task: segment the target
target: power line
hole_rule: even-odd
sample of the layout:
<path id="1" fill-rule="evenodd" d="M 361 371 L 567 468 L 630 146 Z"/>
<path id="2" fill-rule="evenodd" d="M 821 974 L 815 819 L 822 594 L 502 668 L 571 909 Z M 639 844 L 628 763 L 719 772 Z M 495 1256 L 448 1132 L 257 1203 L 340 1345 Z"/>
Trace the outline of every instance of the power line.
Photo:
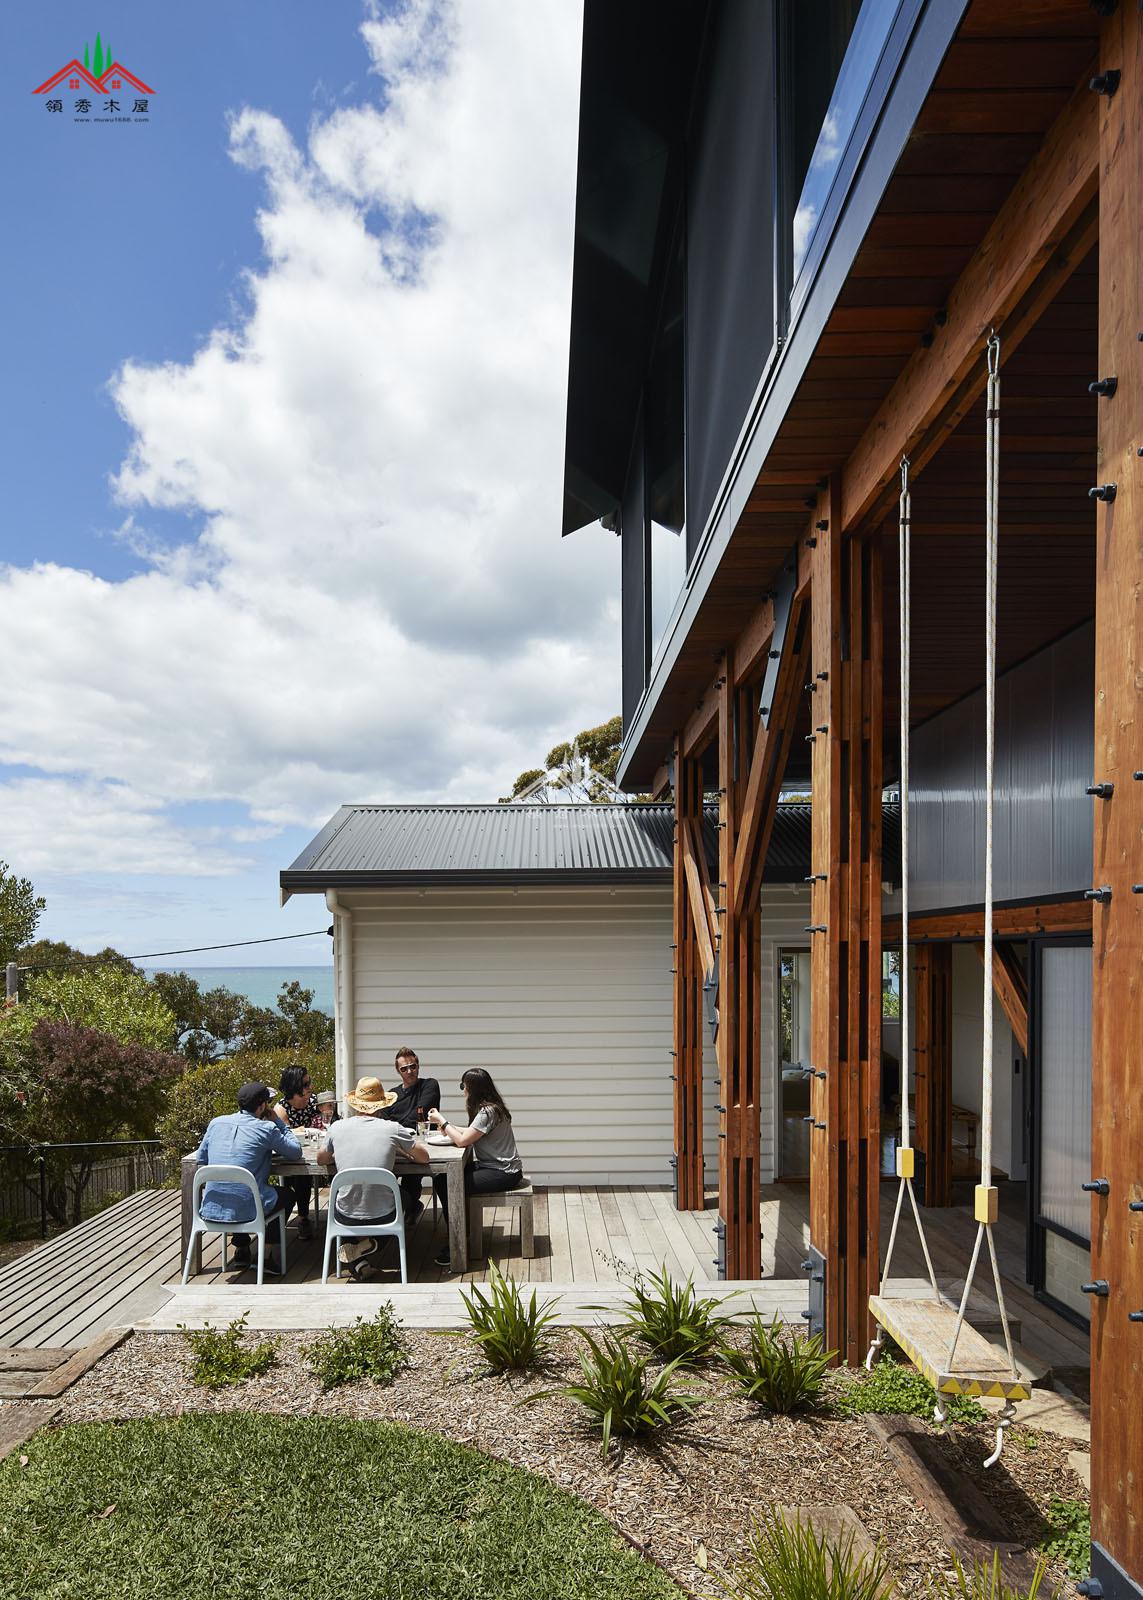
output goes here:
<path id="1" fill-rule="evenodd" d="M 197 953 L 312 937 L 328 933 L 328 928 L 299 933 L 192 947 L 120 957 L 123 961 L 133 962 L 178 954 Z M 19 971 L 31 971 L 45 969 L 57 969 L 71 965 L 89 966 L 94 963 L 95 957 L 86 960 L 67 962 L 45 962 L 20 965 Z"/>

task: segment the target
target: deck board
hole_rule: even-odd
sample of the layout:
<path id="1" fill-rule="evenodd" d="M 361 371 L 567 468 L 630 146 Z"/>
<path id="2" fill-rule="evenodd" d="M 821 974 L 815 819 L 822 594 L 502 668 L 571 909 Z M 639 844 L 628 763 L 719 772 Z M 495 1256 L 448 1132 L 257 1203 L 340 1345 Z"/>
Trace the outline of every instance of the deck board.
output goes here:
<path id="1" fill-rule="evenodd" d="M 287 1277 L 256 1288 L 249 1272 L 222 1271 L 218 1237 L 204 1242 L 203 1273 L 190 1281 L 195 1300 L 173 1292 L 181 1271 L 179 1194 L 168 1190 L 140 1192 L 0 1270 L 0 1345 L 32 1348 L 80 1345 L 110 1327 L 174 1316 L 180 1304 L 236 1308 L 266 1294 L 276 1316 L 285 1316 L 283 1296 L 320 1295 L 321 1247 L 317 1241 L 302 1244 L 289 1226 Z M 717 1206 L 679 1214 L 667 1189 L 635 1188 L 539 1190 L 535 1203 L 536 1255 L 524 1259 L 519 1208 L 499 1204 L 486 1213 L 487 1258 L 472 1261 L 467 1281 L 486 1281 L 492 1262 L 522 1281 L 555 1289 L 570 1285 L 587 1305 L 619 1293 L 635 1269 L 652 1273 L 665 1263 L 673 1276 L 709 1286 L 715 1279 Z M 1023 1234 L 1018 1222 L 1002 1215 L 997 1241 L 1010 1311 L 1022 1321 L 1021 1346 L 1045 1365 L 1083 1366 L 1089 1348 L 1085 1334 L 1038 1302 L 1023 1278 Z M 805 1279 L 800 1267 L 808 1240 L 807 1186 L 790 1183 L 763 1187 L 760 1198 L 764 1271 L 772 1302 L 789 1307 L 795 1320 L 805 1304 Z M 446 1236 L 441 1215 L 434 1220 L 431 1197 L 407 1238 L 410 1284 L 401 1286 L 394 1270 L 371 1286 L 332 1281 L 324 1295 L 342 1296 L 360 1310 L 374 1298 L 398 1294 L 427 1317 L 437 1303 L 457 1310 L 458 1281 L 433 1262 Z M 943 1296 L 955 1295 L 967 1266 L 975 1228 L 967 1207 L 922 1212 Z M 925 1272 L 912 1220 L 900 1230 L 893 1274 L 918 1285 Z M 982 1298 L 992 1296 L 986 1273 L 976 1283 Z M 884 1207 L 884 1249 L 892 1206 Z"/>

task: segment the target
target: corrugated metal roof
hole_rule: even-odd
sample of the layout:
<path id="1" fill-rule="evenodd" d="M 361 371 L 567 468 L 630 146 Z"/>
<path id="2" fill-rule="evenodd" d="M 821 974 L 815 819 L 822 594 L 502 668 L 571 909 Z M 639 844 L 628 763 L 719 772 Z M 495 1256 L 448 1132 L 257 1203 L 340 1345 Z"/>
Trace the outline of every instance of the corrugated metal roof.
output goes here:
<path id="1" fill-rule="evenodd" d="M 592 877 L 661 879 L 671 875 L 673 812 L 669 805 L 582 805 L 393 806 L 344 806 L 282 877 L 283 888 L 313 886 L 316 878 L 332 886 L 346 882 L 345 874 L 387 881 L 476 878 Z"/>
<path id="2" fill-rule="evenodd" d="M 280 878 L 284 891 L 402 883 L 516 881 L 665 881 L 672 873 L 673 808 L 670 804 L 574 805 L 395 806 L 363 805 L 342 807 Z M 800 882 L 810 871 L 810 805 L 799 803 L 778 806 L 764 876 L 767 882 Z M 708 807 L 704 821 L 704 841 L 712 872 L 717 860 L 716 808 Z M 892 877 L 891 862 L 895 859 L 896 807 L 885 807 L 886 875 Z"/>

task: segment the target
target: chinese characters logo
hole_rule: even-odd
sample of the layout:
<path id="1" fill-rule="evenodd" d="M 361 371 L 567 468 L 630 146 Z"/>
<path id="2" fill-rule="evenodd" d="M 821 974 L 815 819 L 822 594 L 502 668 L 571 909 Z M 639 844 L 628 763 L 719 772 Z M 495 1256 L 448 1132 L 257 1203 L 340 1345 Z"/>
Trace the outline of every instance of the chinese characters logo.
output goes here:
<path id="1" fill-rule="evenodd" d="M 35 89 L 33 94 L 46 96 L 45 105 L 49 114 L 60 114 L 65 110 L 64 89 L 70 96 L 74 120 L 113 121 L 128 122 L 148 119 L 150 111 L 150 98 L 157 92 L 116 59 L 97 32 L 93 54 L 85 43 L 83 63 L 74 58 Z"/>

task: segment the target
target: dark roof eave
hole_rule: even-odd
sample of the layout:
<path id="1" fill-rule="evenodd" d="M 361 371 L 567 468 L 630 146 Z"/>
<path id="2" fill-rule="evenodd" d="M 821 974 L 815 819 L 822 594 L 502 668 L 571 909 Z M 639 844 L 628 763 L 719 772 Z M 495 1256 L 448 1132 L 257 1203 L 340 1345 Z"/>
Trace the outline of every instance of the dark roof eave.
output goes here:
<path id="1" fill-rule="evenodd" d="M 322 893 L 327 890 L 409 887 L 486 886 L 551 886 L 568 885 L 669 884 L 672 880 L 671 868 L 569 869 L 514 869 L 400 870 L 309 872 L 288 870 L 280 873 L 280 888 L 289 893 Z"/>

